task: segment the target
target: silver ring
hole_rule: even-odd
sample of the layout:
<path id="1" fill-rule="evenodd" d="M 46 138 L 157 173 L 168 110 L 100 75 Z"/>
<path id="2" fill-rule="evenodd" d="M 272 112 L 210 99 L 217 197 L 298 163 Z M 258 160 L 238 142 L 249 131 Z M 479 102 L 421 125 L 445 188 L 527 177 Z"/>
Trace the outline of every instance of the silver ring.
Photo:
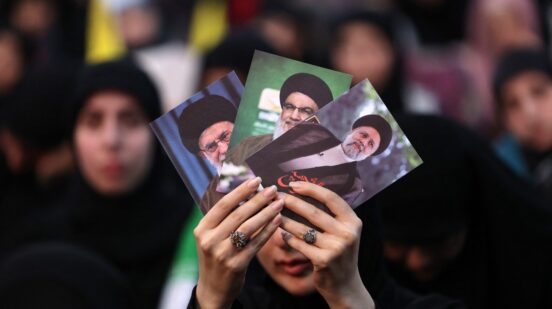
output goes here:
<path id="1" fill-rule="evenodd" d="M 303 235 L 303 239 L 306 243 L 310 244 L 314 244 L 316 241 L 316 230 L 315 230 L 311 228 L 306 232 Z"/>
<path id="2" fill-rule="evenodd" d="M 249 240 L 246 234 L 243 233 L 238 231 L 235 231 L 230 233 L 230 240 L 233 246 L 237 248 L 238 249 L 240 249 L 246 246 Z"/>

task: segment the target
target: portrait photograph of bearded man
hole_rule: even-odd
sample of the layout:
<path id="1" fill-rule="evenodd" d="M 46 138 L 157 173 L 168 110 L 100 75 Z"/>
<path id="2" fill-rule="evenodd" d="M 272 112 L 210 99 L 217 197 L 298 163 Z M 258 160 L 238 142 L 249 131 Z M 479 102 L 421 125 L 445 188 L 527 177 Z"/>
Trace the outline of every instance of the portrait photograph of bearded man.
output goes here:
<path id="1" fill-rule="evenodd" d="M 315 114 L 315 121 L 305 121 L 295 125 L 272 142 L 245 160 L 256 176 L 261 177 L 263 186 L 277 185 L 278 191 L 294 194 L 288 183 L 295 181 L 307 181 L 327 188 L 338 194 L 353 208 L 359 205 L 379 191 L 421 163 L 420 159 L 383 103 L 372 90 L 371 85 L 366 81 L 359 84 Z M 362 175 L 376 171 L 388 174 L 386 178 L 392 180 L 383 184 L 375 191 Z M 404 158 L 404 160 L 392 160 L 400 164 L 406 163 L 408 165 L 389 169 L 384 158 Z M 307 200 L 320 208 L 326 210 L 324 205 Z M 286 213 L 287 216 L 302 221 L 292 213 Z M 413 156 L 415 160 L 409 160 L 408 156 Z M 332 116 L 343 117 L 338 119 Z"/>
<path id="2" fill-rule="evenodd" d="M 176 169 L 195 201 L 199 204 L 211 180 L 219 173 L 227 152 L 234 125 L 235 119 L 243 90 L 243 86 L 233 71 L 207 87 L 151 123 L 151 127 L 161 143 Z"/>
<path id="3" fill-rule="evenodd" d="M 237 116 L 233 133 L 230 143 L 231 150 L 245 139 L 254 136 L 264 136 L 269 141 L 278 136 L 296 124 L 317 112 L 322 107 L 349 89 L 352 78 L 351 75 L 286 58 L 257 50 L 254 54 Z"/>

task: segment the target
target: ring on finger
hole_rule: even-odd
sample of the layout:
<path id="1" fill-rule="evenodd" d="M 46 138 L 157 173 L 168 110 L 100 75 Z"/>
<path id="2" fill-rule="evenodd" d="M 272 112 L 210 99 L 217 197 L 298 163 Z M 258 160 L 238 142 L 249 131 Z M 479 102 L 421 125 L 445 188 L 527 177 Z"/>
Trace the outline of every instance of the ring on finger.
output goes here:
<path id="1" fill-rule="evenodd" d="M 307 230 L 303 235 L 303 240 L 307 243 L 312 245 L 313 244 L 316 242 L 316 238 L 317 234 L 316 230 L 311 228 L 312 229 Z"/>
<path id="2" fill-rule="evenodd" d="M 239 231 L 234 231 L 230 233 L 230 240 L 233 246 L 238 249 L 241 249 L 245 247 L 249 241 L 249 239 L 246 234 Z"/>

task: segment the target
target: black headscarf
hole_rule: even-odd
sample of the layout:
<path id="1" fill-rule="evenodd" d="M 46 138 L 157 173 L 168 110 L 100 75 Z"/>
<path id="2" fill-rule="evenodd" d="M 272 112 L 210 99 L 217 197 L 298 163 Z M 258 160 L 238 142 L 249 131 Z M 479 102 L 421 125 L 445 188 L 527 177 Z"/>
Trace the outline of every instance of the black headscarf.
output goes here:
<path id="1" fill-rule="evenodd" d="M 66 232 L 71 240 L 96 252 L 108 260 L 127 277 L 144 308 L 152 308 L 156 307 L 176 250 L 182 226 L 188 214 L 194 205 L 186 189 L 181 184 L 175 171 L 156 144 L 152 167 L 144 181 L 130 192 L 120 196 L 112 197 L 103 195 L 90 186 L 79 172 L 76 176 L 72 186 L 63 200 L 64 211 L 60 218 L 65 224 Z M 137 66 L 127 61 L 116 61 L 91 67 L 83 73 L 72 110 L 73 122 L 70 126 L 74 127 L 79 112 L 89 96 L 100 90 L 119 90 L 135 97 L 147 116 L 152 119 L 158 116 L 160 111 L 159 98 L 151 80 Z"/>
<path id="2" fill-rule="evenodd" d="M 462 251 L 435 280 L 427 283 L 417 282 L 399 267 L 391 263 L 392 274 L 404 285 L 422 292 L 431 291 L 463 299 L 469 308 L 545 308 L 551 306 L 552 210 L 539 195 L 507 169 L 496 157 L 487 144 L 472 132 L 447 120 L 426 116 L 397 117 L 398 122 L 424 161 L 422 165 L 382 192 L 376 199 L 381 209 L 384 226 L 384 235 L 390 240 L 421 245 L 437 242 L 463 227 L 467 227 L 467 238 Z"/>
<path id="3" fill-rule="evenodd" d="M 71 98 L 71 92 L 67 90 L 74 88 L 76 73 L 77 69 L 67 64 L 61 68 L 48 65 L 34 67 L 28 71 L 21 83 L 14 92 L 13 99 L 5 110 L 6 115 L 5 126 L 16 136 L 35 149 L 48 150 L 60 145 L 68 136 L 64 122 L 65 112 Z"/>
<path id="4" fill-rule="evenodd" d="M 495 99 L 498 105 L 499 110 L 502 108 L 503 104 L 501 96 L 501 90 L 505 83 L 522 73 L 531 71 L 540 72 L 548 76 L 552 81 L 552 62 L 545 50 L 532 48 L 521 48 L 511 50 L 502 55 L 499 60 L 496 67 L 493 78 L 493 90 Z"/>
<path id="5" fill-rule="evenodd" d="M 390 70 L 390 74 L 385 82 L 385 85 L 381 86 L 376 90 L 383 101 L 391 112 L 404 111 L 404 104 L 403 93 L 404 89 L 403 57 L 400 52 L 401 48 L 399 44 L 398 39 L 394 25 L 394 17 L 387 13 L 383 13 L 368 11 L 353 11 L 345 14 L 336 19 L 331 26 L 332 41 L 336 40 L 340 30 L 344 27 L 352 23 L 358 22 L 366 24 L 367 26 L 376 28 L 388 41 L 392 49 L 394 61 Z"/>

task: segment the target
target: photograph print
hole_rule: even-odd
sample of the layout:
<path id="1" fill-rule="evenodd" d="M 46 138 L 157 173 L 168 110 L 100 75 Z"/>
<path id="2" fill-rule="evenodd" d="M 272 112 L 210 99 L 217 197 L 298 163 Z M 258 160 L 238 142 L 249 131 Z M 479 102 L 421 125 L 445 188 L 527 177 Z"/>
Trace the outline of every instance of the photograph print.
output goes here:
<path id="1" fill-rule="evenodd" d="M 324 107 L 310 119 L 293 127 L 262 149 L 257 152 L 246 160 L 254 175 L 261 177 L 263 187 L 277 185 L 278 191 L 293 194 L 288 182 L 297 181 L 305 181 L 325 187 L 340 195 L 352 208 L 356 207 L 422 163 L 421 159 L 369 82 L 364 80 L 349 91 Z M 318 205 L 315 200 L 302 197 L 311 203 L 327 211 L 325 205 Z"/>
<path id="2" fill-rule="evenodd" d="M 243 86 L 233 71 L 204 89 L 154 121 L 150 125 L 192 196 L 204 214 L 208 210 L 200 204 L 206 189 L 213 178 L 218 175 L 227 152 L 229 148 L 229 144 L 234 127 L 234 122 L 243 91 Z"/>

